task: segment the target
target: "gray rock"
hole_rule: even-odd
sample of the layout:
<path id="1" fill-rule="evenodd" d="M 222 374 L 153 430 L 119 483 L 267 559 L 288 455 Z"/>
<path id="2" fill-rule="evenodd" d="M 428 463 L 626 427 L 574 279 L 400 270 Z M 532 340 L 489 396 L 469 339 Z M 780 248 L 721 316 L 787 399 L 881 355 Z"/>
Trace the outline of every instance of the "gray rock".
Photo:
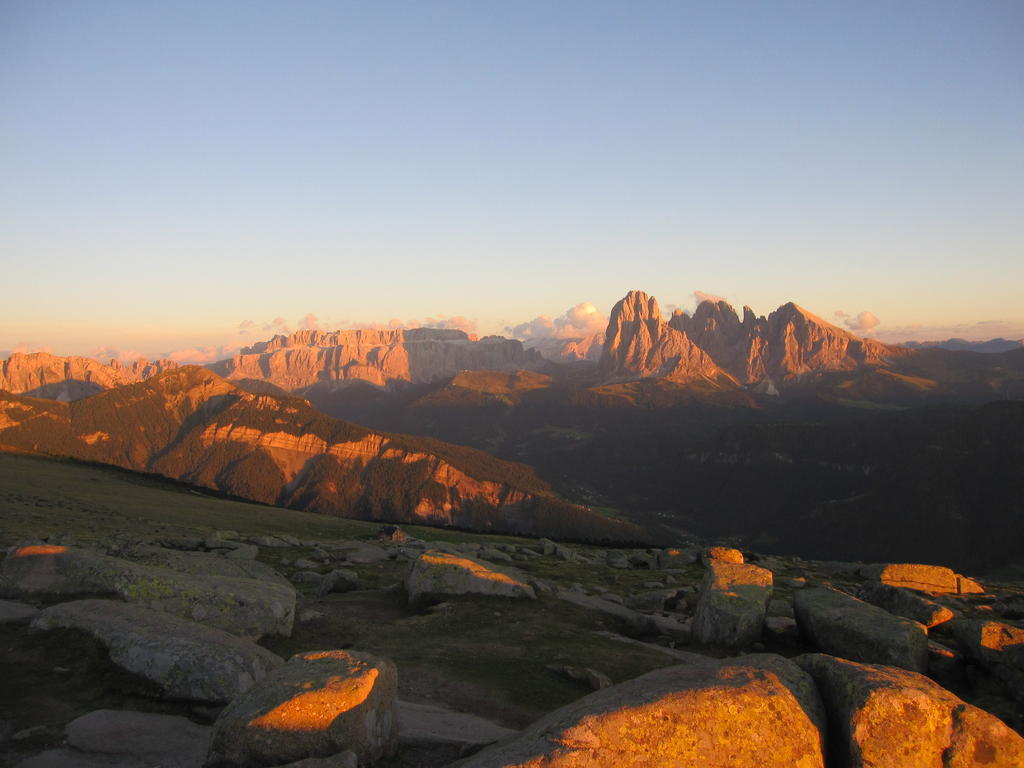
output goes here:
<path id="1" fill-rule="evenodd" d="M 926 672 L 928 659 L 927 630 L 921 623 L 895 616 L 884 610 L 846 594 L 827 588 L 807 588 L 795 593 L 794 606 L 795 614 L 801 633 L 821 651 L 855 661 L 896 666 L 916 672 Z"/>
<path id="2" fill-rule="evenodd" d="M 917 621 L 929 629 L 955 618 L 952 610 L 926 597 L 919 592 L 903 588 L 891 586 L 880 582 L 868 582 L 859 589 L 858 597 L 863 600 L 886 610 L 893 614 Z"/>
<path id="3" fill-rule="evenodd" d="M 45 594 L 66 596 L 91 595 L 109 595 L 244 636 L 255 637 L 271 634 L 290 634 L 294 616 L 295 592 L 293 588 L 274 579 L 266 580 L 229 575 L 253 566 L 253 561 L 233 560 L 207 554 L 207 560 L 197 560 L 183 552 L 181 557 L 162 554 L 168 563 L 175 562 L 178 569 L 125 560 L 88 551 L 60 547 L 57 551 L 26 551 L 26 547 L 16 550 L 0 565 L 0 591 L 17 595 Z M 210 566 L 204 575 L 180 569 L 185 562 Z"/>
<path id="4" fill-rule="evenodd" d="M 40 611 L 34 606 L 19 602 L 14 601 L 0 600 L 0 625 L 7 624 L 25 624 L 31 621 Z"/>
<path id="5" fill-rule="evenodd" d="M 699 553 L 697 549 L 693 548 L 669 548 L 658 551 L 657 556 L 658 569 L 676 569 L 691 565 L 697 562 L 699 558 Z"/>
<path id="6" fill-rule="evenodd" d="M 628 569 L 630 565 L 629 559 L 625 553 L 617 550 L 611 550 L 606 553 L 606 565 L 609 567 L 619 569 Z"/>
<path id="7" fill-rule="evenodd" d="M 346 751 L 328 757 L 320 758 L 308 758 L 277 767 L 280 768 L 359 768 L 359 762 L 358 757 L 353 751 Z"/>
<path id="8" fill-rule="evenodd" d="M 824 702 L 830 721 L 837 729 L 830 734 L 830 742 L 842 764 L 857 768 L 904 768 L 908 766 L 1024 766 L 1024 740 L 995 717 L 966 703 L 925 676 L 899 668 L 858 663 L 821 654 L 808 654 L 795 661 L 813 677 Z"/>
<path id="9" fill-rule="evenodd" d="M 324 577 L 324 575 L 314 571 L 303 570 L 295 572 L 291 575 L 290 579 L 292 583 L 297 584 L 309 583 L 310 584 L 322 584 Z"/>
<path id="10" fill-rule="evenodd" d="M 259 553 L 258 547 L 251 544 L 241 544 L 224 555 L 229 559 L 250 560 L 255 560 Z"/>
<path id="11" fill-rule="evenodd" d="M 403 746 L 459 745 L 465 748 L 489 744 L 512 735 L 514 731 L 475 715 L 457 712 L 434 705 L 396 701 L 395 708 L 399 725 L 399 743 Z"/>
<path id="12" fill-rule="evenodd" d="M 734 648 L 747 647 L 760 639 L 768 603 L 772 594 L 773 576 L 771 571 L 754 565 L 734 563 L 722 560 L 711 560 L 706 571 L 693 621 L 693 641 L 706 645 Z"/>
<path id="13" fill-rule="evenodd" d="M 1010 694 L 1019 701 L 1024 702 L 1024 629 L 1000 622 L 975 619 L 957 619 L 950 623 L 955 638 L 965 654 L 991 671 L 994 675 L 1005 683 Z"/>
<path id="14" fill-rule="evenodd" d="M 333 592 L 347 592 L 358 588 L 359 582 L 358 576 L 356 572 L 349 569 L 342 568 L 333 570 L 324 576 L 320 582 L 318 593 L 320 597 Z"/>
<path id="15" fill-rule="evenodd" d="M 414 604 L 432 600 L 443 599 L 448 596 L 470 593 L 506 597 L 535 598 L 535 592 L 524 577 L 507 569 L 500 569 L 492 564 L 484 561 L 433 550 L 426 550 L 412 563 L 405 582 L 410 602 Z"/>
<path id="16" fill-rule="evenodd" d="M 520 733 L 487 748 L 458 764 L 462 768 L 506 768 L 542 765 L 546 768 L 577 768 L 583 766 L 642 766 L 646 768 L 678 768 L 685 765 L 706 768 L 763 768 L 767 764 L 797 768 L 823 768 L 824 711 L 812 679 L 791 662 L 779 656 L 764 654 L 729 660 L 668 667 L 591 694 L 545 716 Z"/>
<path id="17" fill-rule="evenodd" d="M 393 706 L 398 683 L 394 663 L 368 654 L 337 650 L 299 653 L 228 706 L 216 721 L 207 764 L 210 768 L 278 765 L 310 758 L 326 758 L 344 751 L 353 751 L 361 764 L 368 765 L 396 751 L 398 728 Z"/>
<path id="18" fill-rule="evenodd" d="M 480 550 L 480 557 L 485 560 L 511 563 L 513 560 L 511 556 L 506 552 L 494 547 L 485 547 Z"/>
<path id="19" fill-rule="evenodd" d="M 188 768 L 202 765 L 208 749 L 212 727 L 199 725 L 179 716 L 116 710 L 96 710 L 73 720 L 66 728 L 67 745 L 83 752 L 133 758 L 168 768 Z"/>
<path id="20" fill-rule="evenodd" d="M 112 662 L 155 683 L 169 697 L 224 704 L 249 688 L 281 663 L 281 659 L 269 651 L 249 641 L 220 630 L 136 605 L 106 600 L 82 600 L 57 605 L 43 610 L 32 622 L 32 630 L 71 628 L 87 632 L 107 647 Z"/>
<path id="21" fill-rule="evenodd" d="M 304 558 L 299 558 L 294 561 L 293 566 L 297 569 L 310 571 L 320 566 L 320 564 L 312 560 Z"/>
<path id="22" fill-rule="evenodd" d="M 661 588 L 627 596 L 624 601 L 625 606 L 631 609 L 643 612 L 650 612 L 661 611 L 665 609 L 666 603 L 669 599 L 674 598 L 677 590 L 673 589 L 667 589 Z"/>

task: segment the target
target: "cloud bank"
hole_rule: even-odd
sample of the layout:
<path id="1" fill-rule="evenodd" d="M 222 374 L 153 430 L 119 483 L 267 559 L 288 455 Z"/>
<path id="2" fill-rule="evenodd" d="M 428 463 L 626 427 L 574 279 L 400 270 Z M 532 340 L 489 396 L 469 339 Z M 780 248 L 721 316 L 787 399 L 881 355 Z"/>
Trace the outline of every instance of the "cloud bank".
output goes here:
<path id="1" fill-rule="evenodd" d="M 553 318 L 544 314 L 529 321 L 513 326 L 506 327 L 505 331 L 515 338 L 522 340 L 546 338 L 585 338 L 606 331 L 608 318 L 603 314 L 590 302 L 582 302 L 564 311 L 563 315 Z"/>

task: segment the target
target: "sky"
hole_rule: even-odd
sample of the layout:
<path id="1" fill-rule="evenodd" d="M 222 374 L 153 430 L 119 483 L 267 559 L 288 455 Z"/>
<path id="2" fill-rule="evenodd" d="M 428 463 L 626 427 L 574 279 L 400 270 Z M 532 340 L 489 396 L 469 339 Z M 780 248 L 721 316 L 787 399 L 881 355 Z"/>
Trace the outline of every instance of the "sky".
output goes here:
<path id="1" fill-rule="evenodd" d="M 488 333 L 557 334 L 597 326 L 628 289 L 645 289 L 666 306 L 692 308 L 700 294 L 717 295 L 763 314 L 790 300 L 837 324 L 884 339 L 1024 337 L 1024 8 L 1019 0 L 873 2 L 603 2 L 599 0 L 420 2 L 197 2 L 0 0 L 0 350 L 46 348 L 58 353 L 214 358 L 285 329 L 431 324 Z"/>

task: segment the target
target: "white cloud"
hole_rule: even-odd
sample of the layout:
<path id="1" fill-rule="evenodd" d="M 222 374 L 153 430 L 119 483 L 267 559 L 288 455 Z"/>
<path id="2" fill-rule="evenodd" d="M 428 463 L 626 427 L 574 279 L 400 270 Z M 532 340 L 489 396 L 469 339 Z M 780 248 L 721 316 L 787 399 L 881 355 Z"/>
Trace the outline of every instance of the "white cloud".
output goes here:
<path id="1" fill-rule="evenodd" d="M 849 330 L 866 335 L 872 335 L 881 322 L 875 314 L 869 311 L 861 311 L 857 315 L 852 317 L 843 310 L 837 310 L 834 314 L 836 318 L 840 319 Z"/>
<path id="2" fill-rule="evenodd" d="M 695 290 L 692 295 L 697 306 L 705 301 L 709 301 L 713 303 L 717 303 L 721 301 L 727 301 L 723 296 L 698 290 Z"/>
<path id="3" fill-rule="evenodd" d="M 562 315 L 553 319 L 545 314 L 528 321 L 514 326 L 506 327 L 506 331 L 516 338 L 525 340 L 543 338 L 586 338 L 605 331 L 607 327 L 607 318 L 591 302 L 582 302 L 566 310 Z"/>
<path id="4" fill-rule="evenodd" d="M 232 357 L 240 348 L 236 345 L 215 345 L 213 346 L 197 346 L 165 353 L 159 356 L 182 364 L 204 364 Z"/>

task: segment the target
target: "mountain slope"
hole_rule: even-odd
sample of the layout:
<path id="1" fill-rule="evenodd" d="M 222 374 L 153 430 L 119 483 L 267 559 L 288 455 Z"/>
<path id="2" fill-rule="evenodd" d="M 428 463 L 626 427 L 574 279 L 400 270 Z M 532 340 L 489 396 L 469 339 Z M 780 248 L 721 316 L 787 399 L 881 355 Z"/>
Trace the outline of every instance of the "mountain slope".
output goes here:
<path id="1" fill-rule="evenodd" d="M 374 432 L 321 414 L 301 399 L 245 392 L 203 368 L 185 367 L 156 376 L 148 381 L 104 392 L 66 405 L 0 393 L 0 446 L 111 464 L 132 470 L 151 472 L 254 500 L 341 516 L 464 527 L 473 529 L 596 538 L 639 538 L 640 531 L 561 500 L 527 466 L 501 461 L 480 451 L 428 439 Z"/>

